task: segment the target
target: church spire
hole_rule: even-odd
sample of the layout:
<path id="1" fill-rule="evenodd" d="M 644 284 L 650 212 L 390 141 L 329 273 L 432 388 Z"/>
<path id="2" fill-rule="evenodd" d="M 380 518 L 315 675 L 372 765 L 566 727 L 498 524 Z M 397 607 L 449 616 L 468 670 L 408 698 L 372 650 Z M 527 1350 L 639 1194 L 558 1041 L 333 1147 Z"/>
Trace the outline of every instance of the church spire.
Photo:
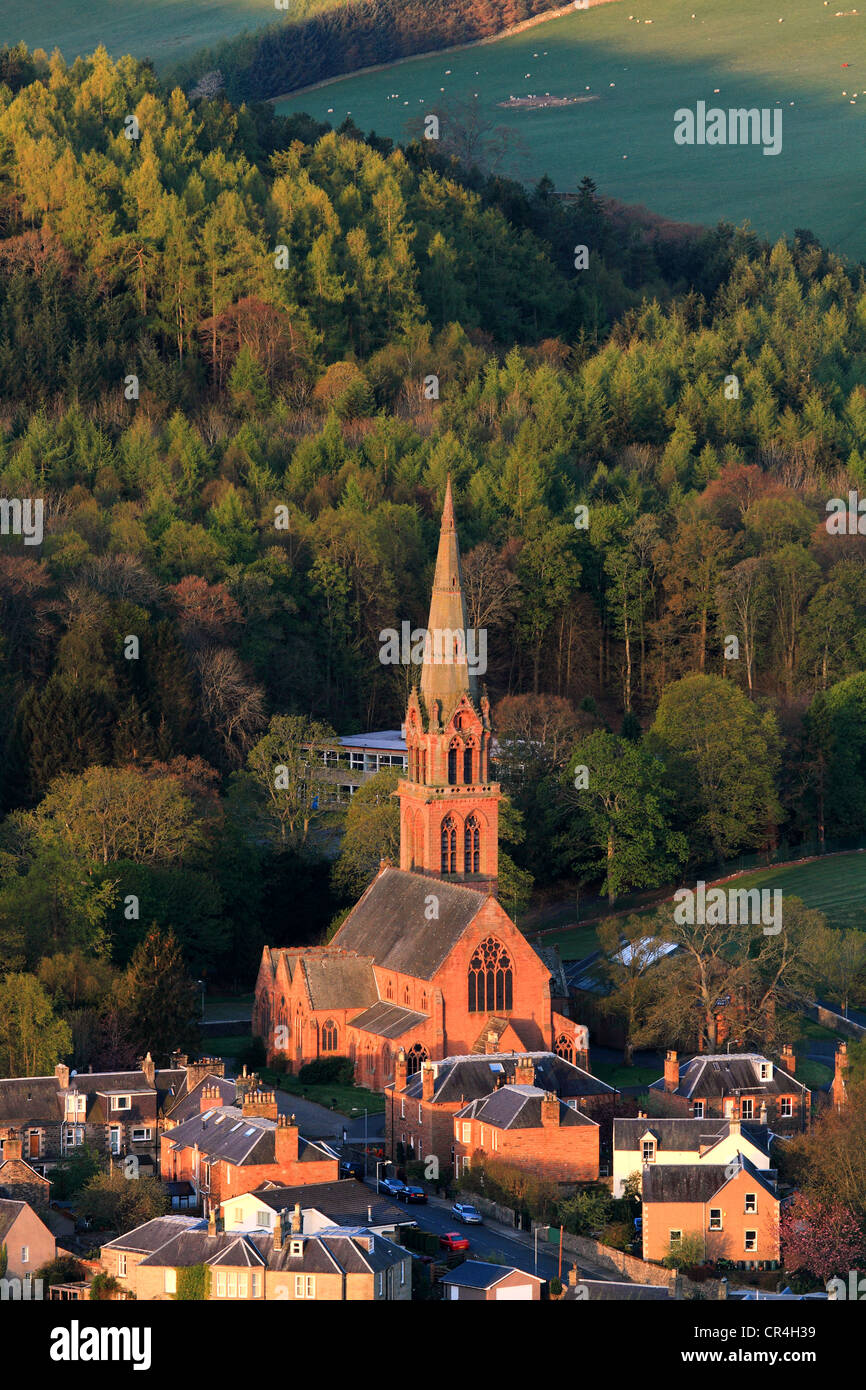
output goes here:
<path id="1" fill-rule="evenodd" d="M 429 717 L 434 700 L 439 702 L 440 716 L 448 716 L 461 694 L 467 693 L 477 706 L 478 700 L 477 680 L 467 661 L 467 624 L 450 473 L 447 480 L 427 631 L 428 635 L 421 675 L 421 693 Z"/>

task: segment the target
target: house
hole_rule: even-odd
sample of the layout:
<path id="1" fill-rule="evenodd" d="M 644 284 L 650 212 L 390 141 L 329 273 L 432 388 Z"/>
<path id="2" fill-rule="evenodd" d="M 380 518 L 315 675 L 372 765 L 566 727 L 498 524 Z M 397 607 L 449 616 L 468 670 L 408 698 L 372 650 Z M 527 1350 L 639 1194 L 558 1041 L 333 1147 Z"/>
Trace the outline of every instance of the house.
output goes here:
<path id="1" fill-rule="evenodd" d="M 730 1118 L 770 1125 L 777 1134 L 790 1134 L 805 1130 L 809 1123 L 811 1097 L 809 1089 L 794 1076 L 796 1062 L 792 1047 L 786 1044 L 779 1063 L 757 1053 L 731 1053 L 700 1055 L 680 1064 L 676 1051 L 666 1053 L 664 1077 L 653 1083 L 649 1090 L 664 1095 L 672 1110 L 701 1119 L 711 1117 Z"/>
<path id="2" fill-rule="evenodd" d="M 770 1149 L 774 1136 L 766 1126 L 744 1124 L 738 1119 L 709 1120 L 686 1118 L 649 1119 L 643 1114 L 636 1118 L 615 1118 L 613 1124 L 613 1195 L 621 1198 L 627 1179 L 635 1174 L 640 1178 L 644 1165 L 700 1164 L 725 1165 L 742 1152 L 758 1169 L 767 1170 L 771 1166 Z"/>
<path id="3" fill-rule="evenodd" d="M 470 1260 L 466 1260 L 443 1277 L 441 1282 L 446 1291 L 445 1298 L 452 1301 L 540 1301 L 543 1280 L 515 1267 Z"/>
<path id="4" fill-rule="evenodd" d="M 780 1200 L 773 1179 L 741 1154 L 728 1165 L 697 1164 L 647 1165 L 642 1169 L 642 1232 L 644 1260 L 660 1261 L 677 1250 L 688 1235 L 699 1237 L 706 1262 L 724 1259 L 743 1269 L 777 1268 L 780 1258 Z"/>
<path id="5" fill-rule="evenodd" d="M 558 1182 L 588 1180 L 598 1177 L 601 1127 L 610 1122 L 616 1090 L 555 1052 L 508 1053 L 494 1052 L 456 1056 L 425 1064 L 420 1072 L 409 1076 L 405 1059 L 398 1054 L 394 1083 L 386 1088 L 386 1150 L 393 1158 L 422 1159 L 434 1154 L 441 1170 L 464 1171 L 471 1166 L 471 1155 L 479 1151 L 525 1166 Z"/>
<path id="6" fill-rule="evenodd" d="M 670 1301 L 676 1297 L 676 1291 L 667 1285 L 653 1285 L 612 1280 L 583 1279 L 577 1266 L 573 1265 L 568 1271 L 567 1284 L 560 1301 Z"/>
<path id="7" fill-rule="evenodd" d="M 106 1073 L 77 1073 L 61 1062 L 50 1077 L 0 1078 L 0 1161 L 13 1156 L 29 1165 L 39 1177 L 49 1177 L 52 1167 L 76 1147 L 86 1144 L 107 1158 L 135 1158 L 137 1171 L 157 1168 L 160 1131 L 176 1103 L 195 1090 L 213 1073 L 222 1076 L 225 1064 L 217 1058 L 191 1064 L 184 1058 L 174 1058 L 172 1068 L 157 1069 L 149 1054 L 142 1060 L 140 1070 Z"/>
<path id="8" fill-rule="evenodd" d="M 415 1225 L 408 1210 L 371 1192 L 369 1188 L 353 1179 L 294 1186 L 265 1183 L 254 1190 L 226 1200 L 221 1205 L 220 1210 L 224 1231 L 273 1230 L 282 1211 L 297 1211 L 300 1215 L 300 1228 L 303 1233 L 313 1233 L 326 1228 L 340 1226 L 364 1227 L 377 1233 L 397 1240 L 401 1227 Z"/>
<path id="9" fill-rule="evenodd" d="M 30 1279 L 40 1267 L 55 1258 L 56 1248 L 55 1237 L 27 1201 L 0 1199 L 0 1248 L 5 1247 L 7 1255 L 6 1279 Z"/>
<path id="10" fill-rule="evenodd" d="M 200 1113 L 180 1122 L 161 1136 L 160 1176 L 168 1184 L 190 1184 L 196 1207 L 200 1202 L 205 1216 L 229 1197 L 246 1193 L 268 1180 L 291 1186 L 335 1180 L 339 1177 L 339 1157 L 325 1142 L 314 1143 L 301 1136 L 293 1116 L 279 1115 L 274 1091 L 245 1090 L 241 1105 L 224 1105 L 219 1087 L 204 1085 L 199 1096 Z"/>
<path id="11" fill-rule="evenodd" d="M 11 1126 L 0 1129 L 0 1144 L 2 1148 L 2 1158 L 0 1162 L 0 1196 L 25 1202 L 38 1212 L 48 1208 L 51 1181 L 22 1158 L 23 1144 L 21 1131 Z"/>
<path id="12" fill-rule="evenodd" d="M 203 1265 L 209 1269 L 209 1300 L 304 1301 L 407 1301 L 411 1300 L 411 1256 L 407 1250 L 365 1227 L 326 1227 L 312 1234 L 297 1231 L 298 1216 L 286 1213 L 271 1232 L 227 1232 L 220 1230 L 214 1210 L 208 1219 L 177 1216 L 158 1218 L 102 1247 L 102 1264 L 139 1300 L 167 1300 L 184 1291 L 179 1271 Z"/>
<path id="13" fill-rule="evenodd" d="M 499 1051 L 553 1051 L 586 1065 L 587 1032 L 559 1011 L 563 981 L 519 931 L 497 899 L 499 786 L 490 776 L 492 733 L 489 702 L 469 665 L 465 641 L 466 617 L 450 479 L 445 497 L 420 686 L 410 691 L 404 728 L 408 775 L 400 781 L 400 868 L 385 864 L 327 947 L 264 948 L 255 990 L 253 1032 L 264 1040 L 268 1061 L 281 1056 L 293 1071 L 319 1057 L 342 1054 L 353 1059 L 357 1084 L 382 1090 L 394 1074 L 396 1055 L 401 1049 L 411 1075 L 427 1060 L 486 1050 L 492 1033 Z"/>

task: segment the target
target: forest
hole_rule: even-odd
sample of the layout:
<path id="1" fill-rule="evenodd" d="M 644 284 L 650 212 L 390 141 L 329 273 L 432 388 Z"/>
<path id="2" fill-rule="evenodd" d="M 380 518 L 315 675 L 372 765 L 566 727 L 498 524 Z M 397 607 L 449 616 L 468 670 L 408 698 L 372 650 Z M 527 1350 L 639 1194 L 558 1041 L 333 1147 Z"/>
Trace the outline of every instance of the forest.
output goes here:
<path id="1" fill-rule="evenodd" d="M 351 807 L 343 853 L 334 866 L 321 851 L 326 814 L 300 771 L 281 800 L 273 795 L 274 762 L 302 769 L 304 746 L 322 737 L 400 725 L 413 671 L 379 662 L 380 630 L 425 622 L 446 476 L 453 478 L 470 626 L 488 630 L 488 684 L 502 746 L 509 903 L 524 906 L 533 887 L 574 880 L 616 898 L 752 851 L 863 840 L 866 816 L 866 539 L 827 529 L 827 503 L 866 486 L 866 287 L 862 267 L 846 265 L 804 231 L 772 247 L 725 224 L 683 242 L 613 225 L 587 171 L 575 203 L 556 201 L 545 178 L 530 191 L 412 143 L 402 149 L 358 132 L 162 88 L 148 64 L 96 54 L 72 63 L 19 49 L 0 53 L 0 498 L 44 501 L 44 541 L 0 535 L 0 952 L 8 966 L 0 1065 L 11 1066 L 13 1004 L 28 995 L 49 1039 L 57 1000 L 73 1019 L 79 1060 L 114 1064 L 133 1053 L 169 971 L 184 990 L 194 977 L 248 989 L 263 945 L 320 939 L 362 888 L 395 834 L 387 777 Z M 591 769 L 592 797 L 575 791 L 578 768 Z M 591 247 L 588 270 L 574 268 L 575 244 Z"/>

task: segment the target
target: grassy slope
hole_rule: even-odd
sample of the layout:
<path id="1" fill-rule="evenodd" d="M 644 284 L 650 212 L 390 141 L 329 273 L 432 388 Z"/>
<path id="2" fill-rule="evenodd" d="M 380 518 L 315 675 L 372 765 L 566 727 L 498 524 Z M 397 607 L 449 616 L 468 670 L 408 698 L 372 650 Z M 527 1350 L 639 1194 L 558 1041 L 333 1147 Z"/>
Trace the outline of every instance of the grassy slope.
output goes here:
<path id="1" fill-rule="evenodd" d="M 320 90 L 280 101 L 278 111 L 303 110 L 338 124 L 349 111 L 360 127 L 400 139 L 408 119 L 451 97 L 478 97 L 486 113 L 527 142 L 529 152 L 510 170 L 533 183 L 546 171 L 561 189 L 572 189 L 589 172 L 606 194 L 682 221 L 750 220 L 760 233 L 773 238 L 804 225 L 846 254 L 866 257 L 866 123 L 866 13 L 837 19 L 837 0 L 726 1 L 712 6 L 700 0 L 653 0 L 640 7 L 624 2 L 568 16 L 487 45 L 392 66 L 380 72 L 345 78 Z M 674 110 L 702 99 L 728 107 L 780 105 L 783 112 L 783 150 L 777 157 L 765 157 L 759 148 L 679 147 L 673 142 Z M 600 100 L 567 108 L 516 112 L 499 109 L 497 102 L 526 94 L 585 95 L 588 87 Z M 628 19 L 636 7 L 652 25 Z"/>
<path id="2" fill-rule="evenodd" d="M 276 11 L 273 0 L 145 0 L 139 4 L 125 4 L 120 0 L 44 0 L 38 5 L 29 0 L 4 0 L 0 8 L 0 43 L 13 44 L 23 39 L 30 48 L 42 47 L 50 53 L 57 46 L 68 61 L 103 44 L 114 58 L 129 52 L 138 57 L 150 56 L 159 70 L 190 57 L 193 53 L 244 32 L 341 4 L 346 0 L 290 0 L 291 9 Z"/>

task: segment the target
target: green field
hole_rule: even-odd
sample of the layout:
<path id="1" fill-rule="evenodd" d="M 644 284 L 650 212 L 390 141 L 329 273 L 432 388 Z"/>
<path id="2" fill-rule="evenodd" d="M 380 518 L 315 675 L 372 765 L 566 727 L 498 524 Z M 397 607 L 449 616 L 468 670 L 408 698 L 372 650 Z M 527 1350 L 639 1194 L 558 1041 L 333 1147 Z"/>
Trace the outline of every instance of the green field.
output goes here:
<path id="1" fill-rule="evenodd" d="M 738 888 L 780 888 L 785 896 L 800 898 L 807 907 L 821 910 L 831 927 L 866 929 L 866 852 L 851 852 L 788 867 L 775 867 L 743 874 L 730 882 Z M 597 948 L 594 925 L 587 924 L 567 929 L 560 933 L 550 932 L 535 940 L 541 945 L 556 945 L 566 960 L 581 959 Z M 655 909 L 643 909 L 648 913 Z"/>
<path id="2" fill-rule="evenodd" d="M 290 11 L 276 11 L 273 0 L 142 0 L 137 4 L 125 4 L 120 0 L 44 0 L 38 5 L 25 0 L 3 0 L 0 10 L 0 43 L 14 44 L 22 40 L 32 49 L 42 47 L 49 53 L 57 46 L 69 62 L 103 44 L 114 58 L 127 54 L 152 58 L 158 70 L 190 57 L 193 53 L 244 32 L 327 7 L 331 0 L 293 0 Z"/>
<path id="3" fill-rule="evenodd" d="M 604 194 L 683 222 L 750 221 L 761 234 L 773 238 L 806 226 L 834 248 L 852 257 L 866 257 L 866 6 L 837 18 L 836 11 L 854 9 L 842 0 L 727 0 L 710 6 L 702 0 L 626 0 L 553 20 L 516 35 L 465 50 L 397 64 L 383 70 L 344 79 L 278 103 L 279 111 L 302 110 L 338 125 L 348 113 L 362 129 L 400 139 L 407 121 L 453 99 L 477 98 L 485 115 L 521 137 L 527 152 L 510 156 L 510 172 L 532 184 L 547 172 L 560 190 L 574 189 L 582 175 L 591 174 Z M 699 99 L 723 107 L 782 108 L 784 145 L 777 156 L 764 156 L 760 147 L 677 146 L 673 139 L 675 109 L 694 106 Z M 594 96 L 598 100 L 559 109 L 505 110 L 496 105 L 505 99 L 548 93 L 552 96 Z"/>

